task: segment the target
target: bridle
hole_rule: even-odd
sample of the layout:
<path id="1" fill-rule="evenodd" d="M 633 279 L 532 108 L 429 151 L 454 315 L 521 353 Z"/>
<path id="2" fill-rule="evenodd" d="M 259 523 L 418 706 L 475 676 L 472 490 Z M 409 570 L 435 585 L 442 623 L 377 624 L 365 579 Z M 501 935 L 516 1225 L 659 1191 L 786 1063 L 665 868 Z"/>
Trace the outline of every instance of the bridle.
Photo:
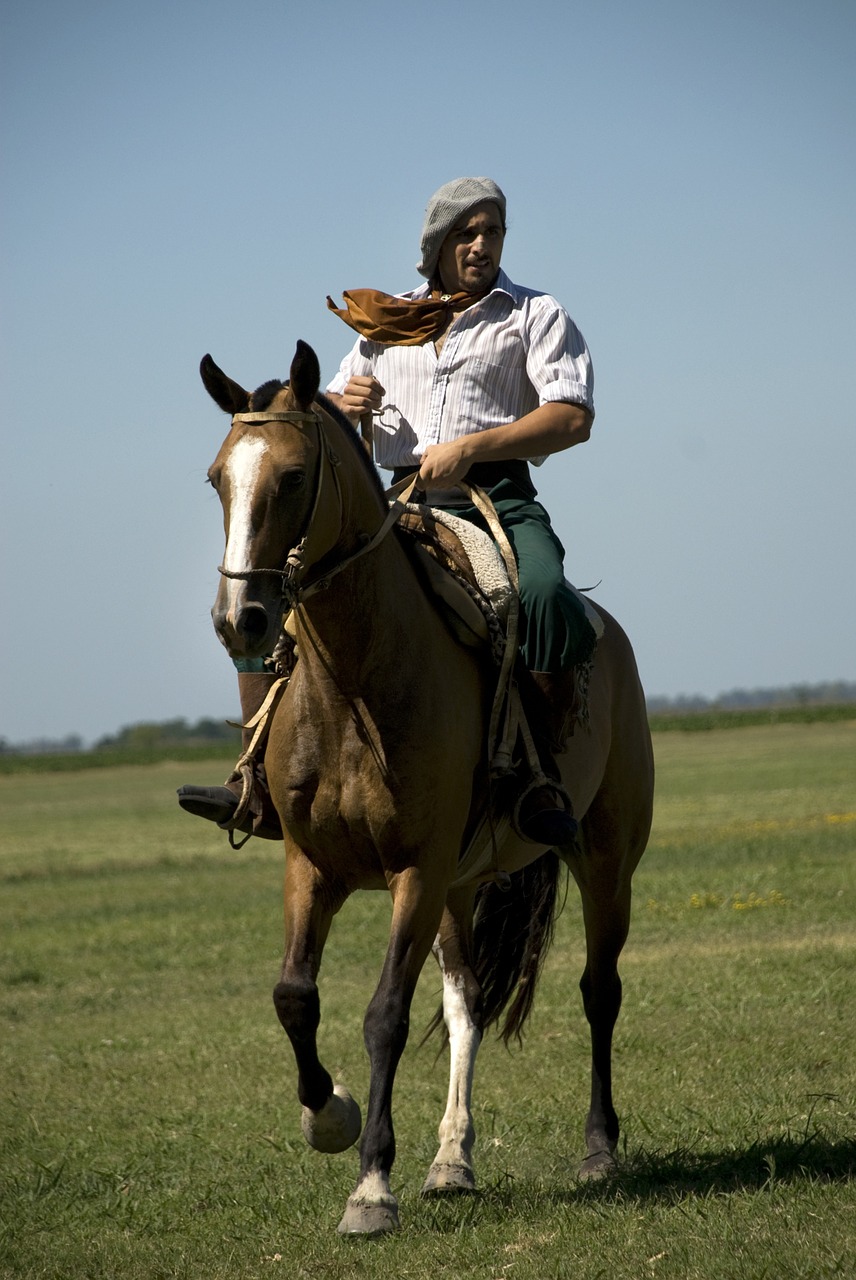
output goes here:
<path id="1" fill-rule="evenodd" d="M 260 412 L 234 414 L 232 424 L 259 424 L 271 422 L 287 422 L 314 425 L 319 446 L 319 459 L 315 489 L 310 511 L 302 537 L 289 551 L 282 569 L 260 568 L 245 570 L 228 570 L 221 563 L 217 570 L 224 578 L 246 581 L 269 577 L 279 580 L 282 603 L 292 609 L 316 593 L 326 589 L 334 577 L 360 557 L 375 549 L 398 520 L 417 482 L 418 472 L 398 495 L 375 534 L 363 536 L 362 542 L 355 550 L 345 554 L 313 579 L 306 580 L 305 576 L 314 559 L 311 546 L 312 535 L 323 494 L 332 485 L 338 510 L 338 523 L 341 530 L 344 513 L 343 494 L 338 472 L 341 462 L 322 427 L 322 416 L 316 411 Z"/>

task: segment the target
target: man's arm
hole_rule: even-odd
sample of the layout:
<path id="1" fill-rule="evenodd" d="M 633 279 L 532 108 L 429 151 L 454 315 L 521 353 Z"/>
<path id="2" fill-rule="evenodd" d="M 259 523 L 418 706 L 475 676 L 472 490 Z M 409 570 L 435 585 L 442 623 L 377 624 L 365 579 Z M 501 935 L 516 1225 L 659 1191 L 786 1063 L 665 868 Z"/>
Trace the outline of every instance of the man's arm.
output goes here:
<path id="1" fill-rule="evenodd" d="M 578 404 L 562 402 L 548 402 L 516 421 L 465 436 L 453 441 L 429 446 L 421 456 L 420 477 L 427 486 L 438 488 L 450 486 L 463 478 L 473 463 L 500 461 L 554 454 L 588 440 L 593 419 L 589 410 Z"/>

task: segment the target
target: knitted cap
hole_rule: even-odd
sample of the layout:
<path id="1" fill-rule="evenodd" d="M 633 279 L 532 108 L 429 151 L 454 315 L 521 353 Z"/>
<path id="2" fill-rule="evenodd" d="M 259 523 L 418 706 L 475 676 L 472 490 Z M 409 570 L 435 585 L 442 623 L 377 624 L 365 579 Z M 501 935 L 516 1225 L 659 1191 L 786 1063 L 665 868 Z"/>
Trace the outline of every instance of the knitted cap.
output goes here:
<path id="1" fill-rule="evenodd" d="M 492 201 L 498 206 L 504 225 L 506 213 L 506 199 L 500 188 L 488 177 L 464 177 L 452 181 L 439 188 L 432 196 L 427 204 L 421 239 L 422 257 L 416 268 L 419 273 L 428 279 L 432 277 L 436 269 L 441 247 L 446 237 L 458 221 L 469 209 L 484 201 Z"/>

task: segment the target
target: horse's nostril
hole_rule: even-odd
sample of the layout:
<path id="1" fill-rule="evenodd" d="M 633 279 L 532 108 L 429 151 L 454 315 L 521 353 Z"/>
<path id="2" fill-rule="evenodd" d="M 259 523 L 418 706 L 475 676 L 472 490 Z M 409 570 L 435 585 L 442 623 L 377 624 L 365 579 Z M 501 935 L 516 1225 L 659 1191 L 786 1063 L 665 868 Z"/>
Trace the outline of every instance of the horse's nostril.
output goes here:
<path id="1" fill-rule="evenodd" d="M 236 619 L 236 631 L 247 640 L 260 640 L 266 633 L 268 626 L 268 614 L 262 605 L 249 605 L 240 610 Z"/>

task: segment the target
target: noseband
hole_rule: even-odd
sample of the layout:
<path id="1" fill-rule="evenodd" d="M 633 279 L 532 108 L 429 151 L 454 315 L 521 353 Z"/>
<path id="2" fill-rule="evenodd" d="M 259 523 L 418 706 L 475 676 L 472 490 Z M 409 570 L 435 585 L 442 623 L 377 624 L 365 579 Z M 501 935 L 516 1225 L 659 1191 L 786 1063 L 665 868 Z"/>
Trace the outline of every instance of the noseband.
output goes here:
<path id="1" fill-rule="evenodd" d="M 317 412 L 294 411 L 278 412 L 261 411 L 233 415 L 232 423 L 257 424 L 271 422 L 314 423 L 319 441 L 319 461 L 311 511 L 300 541 L 289 551 L 283 569 L 260 568 L 241 571 L 227 570 L 221 563 L 217 571 L 228 579 L 251 581 L 258 578 L 269 577 L 279 578 L 283 603 L 291 609 L 317 592 L 326 589 L 333 577 L 361 556 L 374 549 L 398 520 L 416 483 L 416 477 L 399 495 L 374 535 L 364 535 L 362 545 L 337 561 L 315 579 L 304 581 L 307 565 L 307 546 L 319 507 L 326 473 L 332 480 L 338 507 L 340 529 L 343 516 L 343 498 L 338 473 L 340 461 L 321 428 L 322 418 Z"/>

